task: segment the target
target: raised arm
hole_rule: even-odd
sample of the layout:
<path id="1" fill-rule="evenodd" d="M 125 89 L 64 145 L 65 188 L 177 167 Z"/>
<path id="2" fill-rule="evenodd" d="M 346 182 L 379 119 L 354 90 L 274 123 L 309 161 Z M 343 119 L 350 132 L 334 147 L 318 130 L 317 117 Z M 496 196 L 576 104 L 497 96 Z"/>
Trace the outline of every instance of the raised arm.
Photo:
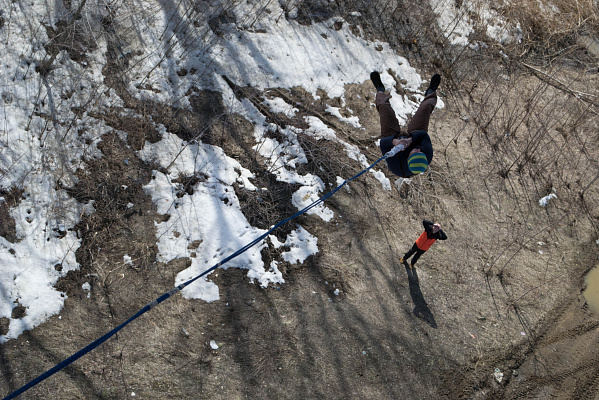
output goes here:
<path id="1" fill-rule="evenodd" d="M 446 240 L 447 238 L 447 236 L 443 230 L 439 230 L 437 233 L 438 236 L 440 236 L 436 239 L 441 240 Z"/>
<path id="2" fill-rule="evenodd" d="M 424 228 L 427 233 L 431 233 L 433 232 L 433 228 L 434 224 L 432 221 L 427 220 L 423 220 L 423 224 Z"/>

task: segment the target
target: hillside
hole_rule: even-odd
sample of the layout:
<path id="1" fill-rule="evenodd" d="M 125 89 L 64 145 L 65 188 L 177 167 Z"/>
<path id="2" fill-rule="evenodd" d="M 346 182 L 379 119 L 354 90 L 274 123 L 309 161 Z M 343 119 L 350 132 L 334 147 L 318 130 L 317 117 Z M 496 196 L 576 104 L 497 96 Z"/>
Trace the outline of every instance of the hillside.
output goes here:
<path id="1" fill-rule="evenodd" d="M 4 397 L 122 323 L 152 301 L 204 271 L 374 163 L 379 157 L 380 124 L 369 72 L 379 70 L 401 124 L 410 121 L 434 72 L 443 77 L 429 131 L 436 154 L 427 172 L 401 183 L 382 162 L 345 186 L 323 204 L 281 226 L 260 243 L 152 309 L 85 356 L 19 396 L 23 399 L 245 399 L 499 399 L 536 398 L 593 399 L 599 396 L 599 316 L 590 309 L 583 294 L 585 274 L 599 264 L 599 12 L 597 3 L 541 2 L 357 2 L 352 0 L 107 2 L 83 0 L 49 4 L 4 3 L 0 12 L 0 33 L 3 55 L 0 148 L 0 392 Z M 412 271 L 398 262 L 421 232 L 423 219 L 441 222 L 449 240 L 435 243 Z"/>

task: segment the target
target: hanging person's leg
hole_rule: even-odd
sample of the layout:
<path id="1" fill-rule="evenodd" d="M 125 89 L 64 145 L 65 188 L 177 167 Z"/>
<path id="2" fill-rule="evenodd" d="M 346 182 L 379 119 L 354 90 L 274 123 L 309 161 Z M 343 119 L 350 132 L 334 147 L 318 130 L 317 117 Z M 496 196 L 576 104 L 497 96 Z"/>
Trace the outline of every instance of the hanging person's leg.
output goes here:
<path id="1" fill-rule="evenodd" d="M 382 92 L 377 92 L 375 102 L 377 110 L 379 113 L 381 129 L 381 138 L 392 136 L 401 136 L 400 126 L 395 113 L 389 101 L 391 96 Z"/>
<path id="2" fill-rule="evenodd" d="M 393 109 L 389 101 L 391 96 L 384 93 L 385 89 L 380 78 L 379 73 L 375 71 L 371 73 L 370 77 L 373 84 L 377 90 L 375 101 L 376 108 L 379 114 L 381 129 L 381 138 L 383 138 L 391 136 L 400 135 L 400 125 Z"/>
<path id="3" fill-rule="evenodd" d="M 430 117 L 436 105 L 437 101 L 436 89 L 438 88 L 440 81 L 440 74 L 434 74 L 428 88 L 425 92 L 425 96 L 418 109 L 408 124 L 408 133 L 411 133 L 415 131 L 428 131 Z"/>

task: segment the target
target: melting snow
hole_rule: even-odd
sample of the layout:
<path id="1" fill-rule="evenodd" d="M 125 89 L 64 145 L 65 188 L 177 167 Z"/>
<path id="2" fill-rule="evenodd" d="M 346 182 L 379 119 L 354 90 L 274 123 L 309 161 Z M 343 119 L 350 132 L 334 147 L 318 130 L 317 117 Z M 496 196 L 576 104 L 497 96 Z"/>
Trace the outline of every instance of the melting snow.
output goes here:
<path id="1" fill-rule="evenodd" d="M 85 112 L 76 115 L 73 106 L 93 103 L 98 107 L 122 107 L 123 101 L 105 85 L 102 69 L 105 65 L 106 43 L 102 37 L 96 37 L 97 48 L 87 54 L 85 62 L 72 61 L 64 51 L 56 58 L 56 66 L 43 80 L 35 70 L 35 60 L 45 60 L 48 37 L 41 23 L 55 26 L 64 11 L 56 2 L 35 2 L 22 9 L 19 2 L 8 2 L 4 11 L 9 16 L 0 32 L 0 45 L 5 69 L 0 77 L 0 189 L 22 188 L 21 200 L 9 211 L 16 224 L 17 241 L 13 244 L 0 236 L 0 316 L 10 320 L 8 333 L 0 337 L 0 343 L 34 327 L 60 311 L 67 296 L 54 288 L 57 280 L 79 267 L 74 254 L 81 242 L 72 229 L 85 213 L 93 212 L 92 204 L 78 204 L 60 187 L 70 187 L 78 181 L 74 171 L 85 166 L 84 160 L 103 156 L 96 146 L 104 134 L 115 130 Z M 298 173 L 296 168 L 308 160 L 297 140 L 298 133 L 341 144 L 345 155 L 366 167 L 370 163 L 358 147 L 343 141 L 317 117 L 307 117 L 309 128 L 304 130 L 291 126 L 284 128 L 270 124 L 248 99 L 237 99 L 222 75 L 239 85 L 260 89 L 302 87 L 316 99 L 319 88 L 331 98 L 344 98 L 346 85 L 367 82 L 371 71 L 380 70 L 383 82 L 391 88 L 395 81 L 388 71 L 403 81 L 405 89 L 414 94 L 424 82 L 418 73 L 386 43 L 367 41 L 353 34 L 348 23 L 339 30 L 332 29 L 333 20 L 304 26 L 292 20 L 270 17 L 284 13 L 277 2 L 268 3 L 268 10 L 255 20 L 238 19 L 243 34 L 204 35 L 198 28 L 182 36 L 174 33 L 176 8 L 184 4 L 165 6 L 154 13 L 143 12 L 152 2 L 122 2 L 121 12 L 135 20 L 121 19 L 122 25 L 137 29 L 130 46 L 143 54 L 130 53 L 129 90 L 137 99 L 189 107 L 189 91 L 194 88 L 221 91 L 226 111 L 240 114 L 254 125 L 255 151 L 266 159 L 271 172 L 279 181 L 301 185 L 292 198 L 298 210 L 325 193 L 327 189 L 319 176 Z M 227 150 L 200 142 L 185 142 L 161 125 L 156 125 L 163 138 L 156 143 L 146 143 L 138 156 L 161 166 L 145 189 L 155 202 L 159 213 L 171 216 L 166 222 L 157 222 L 158 261 L 167 262 L 183 257 L 191 259 L 191 266 L 178 274 L 173 286 L 195 276 L 265 232 L 250 225 L 240 209 L 234 188 L 255 191 L 254 174 L 227 155 Z M 223 267 L 246 268 L 249 279 L 263 286 L 285 282 L 278 268 L 280 262 L 301 262 L 318 251 L 317 238 L 299 225 L 281 244 L 272 236 Z M 218 287 L 207 277 L 185 288 L 183 296 L 211 301 L 219 298 Z M 418 104 L 392 91 L 392 104 L 401 123 L 415 110 Z M 262 102 L 272 111 L 294 118 L 300 107 L 275 96 Z M 281 259 L 264 266 L 259 252 L 269 242 L 284 248 Z M 174 179 L 192 176 L 203 177 L 191 193 L 183 192 Z M 360 128 L 357 116 L 343 117 L 339 109 L 329 106 L 327 111 L 344 123 Z M 310 212 L 328 222 L 334 217 L 334 212 L 323 204 Z M 251 5 L 241 1 L 228 11 L 240 16 L 249 15 Z M 380 168 L 370 171 L 387 191 L 392 187 Z M 26 308 L 23 318 L 11 318 L 12 311 L 18 304 Z M 173 42 L 165 56 L 163 34 Z M 183 42 L 191 38 L 196 47 L 191 49 Z M 132 263 L 129 255 L 123 255 L 124 264 Z M 177 74 L 183 68 L 197 73 Z M 93 24 L 95 20 L 85 15 L 86 22 Z M 278 141 L 272 138 L 271 132 L 277 132 Z"/>

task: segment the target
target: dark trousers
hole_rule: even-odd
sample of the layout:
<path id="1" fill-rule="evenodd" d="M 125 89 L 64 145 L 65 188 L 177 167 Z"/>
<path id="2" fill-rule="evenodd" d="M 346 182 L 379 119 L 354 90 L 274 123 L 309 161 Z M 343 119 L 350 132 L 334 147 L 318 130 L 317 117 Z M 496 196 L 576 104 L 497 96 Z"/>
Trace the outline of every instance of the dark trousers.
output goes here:
<path id="1" fill-rule="evenodd" d="M 415 131 L 428 131 L 430 116 L 436 105 L 437 101 L 437 96 L 435 91 L 424 98 L 418 109 L 408 124 L 407 128 L 407 132 L 401 133 L 400 126 L 395 113 L 389 101 L 391 96 L 382 92 L 377 92 L 375 102 L 376 107 L 380 117 L 381 133 L 381 138 L 392 136 L 405 136 L 410 134 Z"/>
<path id="2" fill-rule="evenodd" d="M 408 258 L 412 256 L 414 253 L 414 257 L 412 258 L 411 265 L 414 265 L 420 257 L 421 255 L 425 253 L 425 251 L 420 249 L 417 247 L 416 243 L 414 243 L 411 249 L 405 254 L 403 258 L 406 263 L 408 259 Z"/>

